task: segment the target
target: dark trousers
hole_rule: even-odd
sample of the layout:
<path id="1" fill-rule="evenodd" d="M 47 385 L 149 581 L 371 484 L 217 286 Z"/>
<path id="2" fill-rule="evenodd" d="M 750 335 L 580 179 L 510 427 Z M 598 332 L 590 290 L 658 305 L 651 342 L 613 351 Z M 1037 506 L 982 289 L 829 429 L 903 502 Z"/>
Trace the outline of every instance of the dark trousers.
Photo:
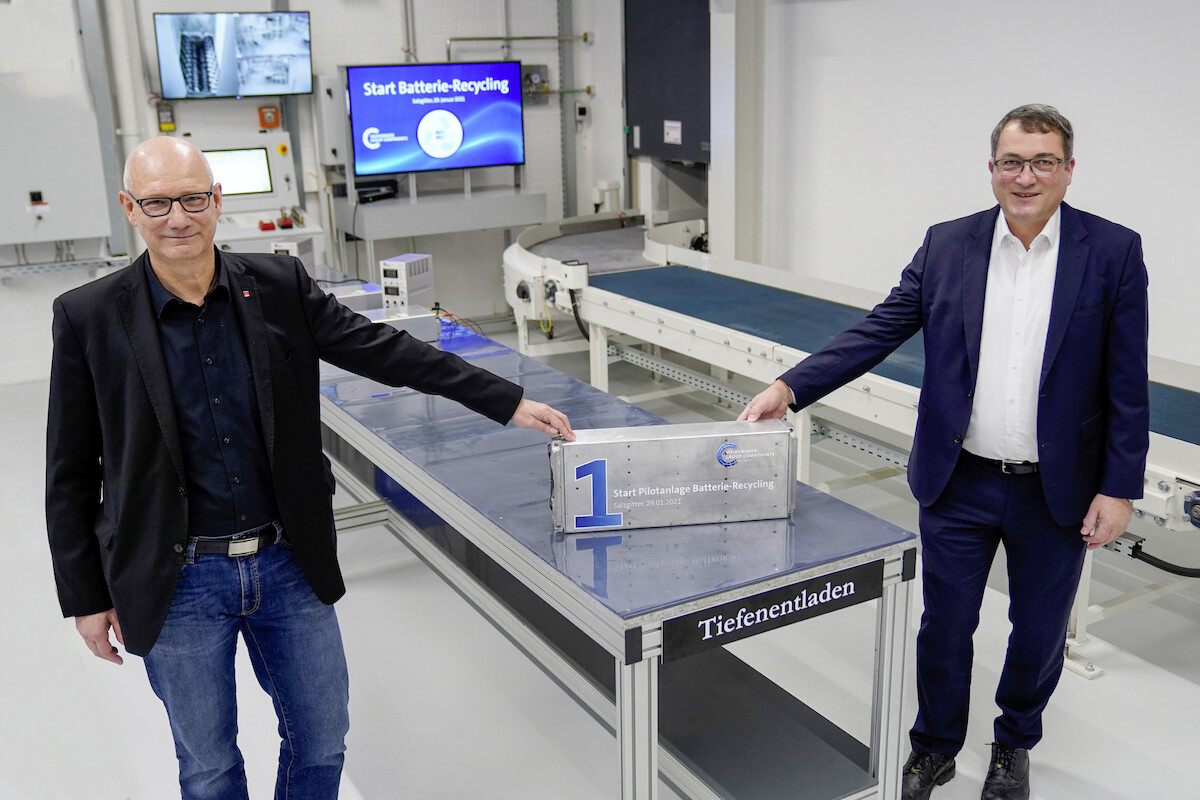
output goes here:
<path id="1" fill-rule="evenodd" d="M 1050 517 L 1038 474 L 1014 476 L 964 455 L 959 461 L 944 494 L 920 514 L 924 608 L 917 643 L 917 684 L 919 711 L 910 737 L 914 750 L 954 755 L 963 747 L 967 730 L 974 637 L 989 570 L 999 543 L 1006 551 L 1012 631 L 996 695 L 1001 713 L 995 722 L 994 740 L 1011 748 L 1030 748 L 1042 738 L 1041 716 L 1061 676 L 1067 622 L 1079 580 L 1086 547 L 1079 532 L 1080 525 L 1060 526 Z"/>

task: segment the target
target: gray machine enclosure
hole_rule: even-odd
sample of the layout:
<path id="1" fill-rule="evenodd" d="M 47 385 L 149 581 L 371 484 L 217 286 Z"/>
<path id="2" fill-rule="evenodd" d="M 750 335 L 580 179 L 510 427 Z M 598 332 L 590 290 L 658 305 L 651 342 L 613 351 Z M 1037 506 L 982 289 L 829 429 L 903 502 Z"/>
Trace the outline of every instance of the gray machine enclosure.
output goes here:
<path id="1" fill-rule="evenodd" d="M 550 501 L 555 531 L 570 533 L 625 528 L 636 528 L 789 518 L 795 506 L 796 437 L 790 425 L 780 420 L 754 422 L 725 422 L 577 430 L 574 443 L 556 437 L 549 445 L 552 487 Z"/>

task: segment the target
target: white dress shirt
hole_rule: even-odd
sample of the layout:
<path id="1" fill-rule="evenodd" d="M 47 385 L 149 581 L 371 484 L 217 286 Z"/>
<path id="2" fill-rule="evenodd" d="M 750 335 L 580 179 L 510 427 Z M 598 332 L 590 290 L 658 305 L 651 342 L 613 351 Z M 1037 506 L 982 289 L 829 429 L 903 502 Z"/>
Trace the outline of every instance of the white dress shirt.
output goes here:
<path id="1" fill-rule="evenodd" d="M 1010 231 L 1003 213 L 997 215 L 987 278 L 978 371 L 971 415 L 963 445 L 967 451 L 984 458 L 1038 462 L 1037 431 L 1038 394 L 1059 252 L 1061 208 L 1056 211 L 1028 249 Z"/>

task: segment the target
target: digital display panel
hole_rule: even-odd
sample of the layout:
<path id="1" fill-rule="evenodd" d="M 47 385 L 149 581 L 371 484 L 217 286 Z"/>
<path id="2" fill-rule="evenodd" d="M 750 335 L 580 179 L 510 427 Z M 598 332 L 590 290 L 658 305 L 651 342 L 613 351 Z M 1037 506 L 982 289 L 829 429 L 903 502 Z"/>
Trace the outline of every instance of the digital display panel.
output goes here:
<path id="1" fill-rule="evenodd" d="M 154 13 L 154 22 L 162 96 L 166 99 L 194 99 L 308 94 L 313 90 L 309 12 L 216 12 L 212 13 Z"/>
<path id="2" fill-rule="evenodd" d="M 215 182 L 220 183 L 223 196 L 231 196 L 270 193 L 273 187 L 266 148 L 244 148 L 242 149 L 210 150 L 203 151 L 212 169 Z"/>
<path id="3" fill-rule="evenodd" d="M 424 171 L 521 164 L 525 162 L 520 62 L 464 63 L 418 64 L 346 67 L 354 174 L 359 177 Z"/>

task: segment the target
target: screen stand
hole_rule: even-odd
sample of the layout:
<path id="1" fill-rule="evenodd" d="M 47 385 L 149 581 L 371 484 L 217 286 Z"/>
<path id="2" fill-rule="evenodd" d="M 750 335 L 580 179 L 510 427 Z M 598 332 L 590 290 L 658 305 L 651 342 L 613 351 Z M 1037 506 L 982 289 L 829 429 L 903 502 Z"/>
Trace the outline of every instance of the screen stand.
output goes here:
<path id="1" fill-rule="evenodd" d="M 408 192 L 407 192 L 410 203 L 415 203 L 418 201 L 417 180 L 418 173 L 404 173 L 401 178 L 407 183 Z M 461 170 L 462 176 L 462 193 L 464 198 L 470 198 L 472 193 L 471 172 L 469 169 Z M 520 188 L 520 168 L 518 165 L 514 170 L 515 187 L 518 191 Z"/>

